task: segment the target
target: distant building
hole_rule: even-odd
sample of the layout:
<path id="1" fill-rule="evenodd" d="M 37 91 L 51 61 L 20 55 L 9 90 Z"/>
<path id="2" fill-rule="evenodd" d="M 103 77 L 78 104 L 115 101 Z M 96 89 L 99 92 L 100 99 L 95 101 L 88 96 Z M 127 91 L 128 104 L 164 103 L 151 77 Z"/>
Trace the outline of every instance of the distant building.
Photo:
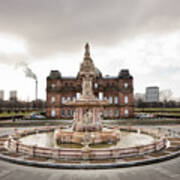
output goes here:
<path id="1" fill-rule="evenodd" d="M 3 101 L 4 99 L 4 91 L 2 90 L 0 90 L 0 101 Z"/>
<path id="2" fill-rule="evenodd" d="M 146 90 L 145 97 L 145 101 L 148 102 L 159 102 L 159 87 L 147 87 Z"/>
<path id="3" fill-rule="evenodd" d="M 10 101 L 17 101 L 17 91 L 13 90 L 14 91 L 10 91 L 9 98 Z"/>

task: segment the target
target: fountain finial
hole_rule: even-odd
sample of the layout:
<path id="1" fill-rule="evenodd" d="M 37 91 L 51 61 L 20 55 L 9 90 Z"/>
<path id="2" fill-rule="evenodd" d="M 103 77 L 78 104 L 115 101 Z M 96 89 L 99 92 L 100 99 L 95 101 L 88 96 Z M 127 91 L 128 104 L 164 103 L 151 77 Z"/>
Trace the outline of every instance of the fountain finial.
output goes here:
<path id="1" fill-rule="evenodd" d="M 90 48 L 89 43 L 86 43 L 85 48 L 85 58 L 89 58 L 90 56 Z"/>

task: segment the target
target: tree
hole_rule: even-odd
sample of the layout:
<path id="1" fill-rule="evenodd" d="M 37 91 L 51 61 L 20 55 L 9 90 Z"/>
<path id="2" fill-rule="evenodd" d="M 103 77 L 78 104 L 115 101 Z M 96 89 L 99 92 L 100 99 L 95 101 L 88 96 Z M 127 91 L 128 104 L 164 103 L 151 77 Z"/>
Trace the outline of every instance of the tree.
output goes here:
<path id="1" fill-rule="evenodd" d="M 167 89 L 160 91 L 160 101 L 165 102 L 166 102 L 170 101 L 171 97 L 172 97 L 173 93 L 171 89 Z"/>

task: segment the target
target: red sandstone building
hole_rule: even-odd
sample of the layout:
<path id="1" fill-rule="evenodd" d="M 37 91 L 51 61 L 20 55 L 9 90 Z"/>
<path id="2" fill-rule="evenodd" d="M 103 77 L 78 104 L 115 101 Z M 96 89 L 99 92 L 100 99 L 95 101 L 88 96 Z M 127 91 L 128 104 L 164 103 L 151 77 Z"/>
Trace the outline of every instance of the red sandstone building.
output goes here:
<path id="1" fill-rule="evenodd" d="M 101 72 L 96 68 L 97 76 L 93 83 L 93 89 L 95 96 L 101 100 L 109 100 L 109 105 L 104 107 L 104 119 L 113 119 L 133 117 L 134 111 L 133 88 L 133 77 L 129 74 L 129 70 L 124 69 L 119 72 L 118 76 L 114 77 L 108 76 L 103 77 Z M 76 77 L 65 77 L 61 76 L 61 73 L 57 70 L 52 70 L 47 78 L 47 95 L 46 114 L 47 118 L 54 118 L 69 119 L 73 117 L 74 108 L 65 105 L 65 101 L 68 100 L 79 99 L 82 90 L 81 85 L 81 79 L 79 71 Z M 92 63 L 94 65 L 89 53 L 89 59 Z M 82 62 L 80 70 L 81 71 L 83 63 Z M 85 45 L 89 48 L 89 44 Z M 85 56 L 84 59 L 88 57 Z M 85 54 L 86 56 L 86 51 Z"/>

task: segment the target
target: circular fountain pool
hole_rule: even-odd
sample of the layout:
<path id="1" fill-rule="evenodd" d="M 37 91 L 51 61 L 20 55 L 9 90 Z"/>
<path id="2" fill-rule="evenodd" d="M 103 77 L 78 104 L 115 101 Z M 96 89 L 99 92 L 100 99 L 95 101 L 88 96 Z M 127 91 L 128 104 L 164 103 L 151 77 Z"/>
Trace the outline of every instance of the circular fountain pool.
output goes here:
<path id="1" fill-rule="evenodd" d="M 143 145 L 147 145 L 153 143 L 154 139 L 152 136 L 144 134 L 129 132 L 121 132 L 120 139 L 117 143 L 118 144 L 104 144 L 90 145 L 90 148 L 98 148 L 96 149 L 103 148 L 123 148 L 139 146 Z M 56 148 L 71 148 L 69 149 L 75 148 L 79 148 L 77 149 L 83 148 L 83 145 L 79 144 L 62 144 L 58 145 L 55 140 L 54 137 L 54 132 L 48 132 L 46 133 L 38 133 L 20 138 L 20 142 L 25 145 L 35 146 L 39 147 Z"/>
<path id="2" fill-rule="evenodd" d="M 57 145 L 54 136 L 54 132 L 58 127 L 49 127 L 45 128 L 28 130 L 21 132 L 16 132 L 8 139 L 6 147 L 8 150 L 30 155 L 34 157 L 44 157 L 54 159 L 77 160 L 85 160 L 114 159 L 118 159 L 124 157 L 134 156 L 141 155 L 154 152 L 154 151 L 158 151 L 166 147 L 167 141 L 164 135 L 157 130 L 156 131 L 149 129 L 142 129 L 131 127 L 119 127 L 119 130 L 116 126 L 114 129 L 120 131 L 120 140 L 115 144 L 95 144 L 87 146 L 86 145 L 82 146 L 82 144 L 63 144 Z M 59 127 L 59 128 L 64 129 L 68 127 Z M 111 130 L 113 128 L 108 128 Z"/>

